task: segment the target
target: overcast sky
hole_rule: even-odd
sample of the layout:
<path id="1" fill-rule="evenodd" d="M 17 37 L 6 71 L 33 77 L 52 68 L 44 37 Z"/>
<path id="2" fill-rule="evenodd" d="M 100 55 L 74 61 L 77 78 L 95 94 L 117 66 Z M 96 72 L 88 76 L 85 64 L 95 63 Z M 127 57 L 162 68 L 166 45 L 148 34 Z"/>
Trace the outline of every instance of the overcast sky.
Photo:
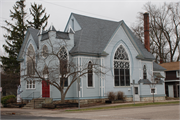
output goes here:
<path id="1" fill-rule="evenodd" d="M 65 27 L 71 13 L 71 12 L 88 16 L 100 18 L 110 20 L 117 21 L 124 20 L 126 24 L 130 27 L 133 23 L 135 23 L 138 12 L 147 12 L 143 9 L 143 5 L 148 2 L 152 2 L 154 4 L 160 5 L 164 3 L 165 2 L 176 2 L 179 0 L 27 0 L 25 1 L 26 7 L 25 11 L 29 13 L 30 4 L 36 2 L 34 3 L 42 4 L 45 9 L 46 7 L 46 13 L 50 14 L 50 17 L 48 21 L 48 26 L 46 29 L 52 24 L 55 26 L 56 30 L 58 30 L 63 31 Z M 0 0 L 0 25 L 2 26 L 6 26 L 4 20 L 8 20 L 9 22 L 13 22 L 9 16 L 10 16 L 10 10 L 13 10 L 13 5 L 15 4 L 16 0 Z M 5 40 L 2 35 L 8 33 L 0 27 L 0 55 L 4 55 L 4 51 L 2 47 L 3 44 L 5 44 Z M 28 16 L 28 20 L 32 20 L 32 18 Z"/>

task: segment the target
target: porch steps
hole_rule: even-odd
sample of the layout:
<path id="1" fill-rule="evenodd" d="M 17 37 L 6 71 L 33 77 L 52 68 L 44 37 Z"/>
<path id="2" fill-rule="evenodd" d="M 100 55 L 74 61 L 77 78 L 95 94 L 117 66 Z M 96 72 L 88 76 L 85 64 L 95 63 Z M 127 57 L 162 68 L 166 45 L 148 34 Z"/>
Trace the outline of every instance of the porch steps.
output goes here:
<path id="1" fill-rule="evenodd" d="M 52 101 L 52 99 L 50 98 L 37 98 L 39 99 L 34 99 L 29 102 L 28 104 L 23 107 L 23 109 L 31 109 L 38 108 L 42 108 L 42 104 L 45 103 L 51 103 Z"/>

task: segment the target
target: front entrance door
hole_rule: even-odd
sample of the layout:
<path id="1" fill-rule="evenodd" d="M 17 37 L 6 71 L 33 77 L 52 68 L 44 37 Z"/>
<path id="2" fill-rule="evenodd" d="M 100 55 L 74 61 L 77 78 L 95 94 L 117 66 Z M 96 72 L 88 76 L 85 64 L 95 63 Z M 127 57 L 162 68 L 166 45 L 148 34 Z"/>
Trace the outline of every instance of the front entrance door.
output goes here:
<path id="1" fill-rule="evenodd" d="M 50 97 L 50 91 L 49 84 L 48 84 L 44 81 L 42 81 L 42 97 Z"/>
<path id="2" fill-rule="evenodd" d="M 173 85 L 168 85 L 168 89 L 169 97 L 174 97 L 174 92 Z"/>
<path id="3" fill-rule="evenodd" d="M 139 86 L 134 86 L 134 100 L 136 101 L 140 101 L 139 90 Z"/>

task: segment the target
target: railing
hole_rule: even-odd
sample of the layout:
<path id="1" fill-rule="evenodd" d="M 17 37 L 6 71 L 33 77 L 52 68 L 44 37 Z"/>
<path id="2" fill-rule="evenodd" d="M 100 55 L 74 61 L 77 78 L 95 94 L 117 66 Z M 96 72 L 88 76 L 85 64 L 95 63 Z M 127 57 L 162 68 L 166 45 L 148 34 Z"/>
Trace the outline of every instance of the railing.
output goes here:
<path id="1" fill-rule="evenodd" d="M 38 98 L 40 94 L 40 92 L 34 92 L 30 93 L 27 97 L 23 97 L 24 100 L 31 100 L 35 98 Z"/>
<path id="2" fill-rule="evenodd" d="M 33 92 L 31 93 L 26 97 L 21 98 L 24 100 L 28 100 L 28 102 L 29 102 L 34 99 L 42 98 L 42 95 L 40 95 L 40 92 Z M 52 90 L 51 92 L 50 90 L 49 97 L 46 98 L 50 98 L 51 98 L 52 94 Z M 34 109 L 35 107 L 35 99 L 34 101 Z M 42 94 L 46 96 L 48 95 L 44 94 Z M 47 97 L 43 97 L 45 98 Z"/>

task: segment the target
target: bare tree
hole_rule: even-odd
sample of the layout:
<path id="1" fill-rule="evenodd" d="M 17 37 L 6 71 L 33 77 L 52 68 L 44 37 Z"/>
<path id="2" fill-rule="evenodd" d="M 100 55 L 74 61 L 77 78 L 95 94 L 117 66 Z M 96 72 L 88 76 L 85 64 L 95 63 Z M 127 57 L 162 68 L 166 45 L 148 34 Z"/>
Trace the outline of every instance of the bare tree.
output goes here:
<path id="1" fill-rule="evenodd" d="M 68 48 L 69 45 L 65 42 L 65 40 L 60 42 L 60 39 L 58 42 L 54 42 L 53 43 L 51 39 L 47 40 L 47 46 L 43 48 L 42 47 L 43 51 L 39 51 L 33 52 L 31 49 L 26 55 L 28 56 L 27 63 L 28 68 L 22 69 L 24 75 L 20 76 L 23 77 L 26 81 L 30 79 L 39 82 L 45 81 L 48 84 L 53 86 L 59 90 L 61 95 L 61 102 L 64 103 L 65 101 L 65 97 L 69 89 L 75 81 L 79 79 L 81 77 L 87 74 L 91 74 L 92 72 L 96 74 L 104 74 L 106 73 L 101 70 L 106 67 L 101 66 L 96 59 L 91 59 L 91 62 L 87 63 L 83 63 L 82 65 L 78 65 L 74 58 L 70 56 L 68 60 L 66 48 Z M 71 79 L 69 84 L 67 84 L 67 81 L 69 77 Z M 35 57 L 37 57 L 38 61 L 35 61 Z M 50 48 L 49 50 L 46 48 Z M 64 89 L 65 87 L 66 85 L 66 89 Z"/>
<path id="2" fill-rule="evenodd" d="M 155 78 L 154 75 L 153 75 L 149 73 L 151 77 L 151 80 L 149 84 L 151 91 L 151 92 L 153 95 L 153 104 L 155 100 L 154 99 L 154 94 L 156 91 L 156 90 L 155 88 L 157 84 L 161 82 L 160 78 Z"/>
<path id="3" fill-rule="evenodd" d="M 180 6 L 179 2 L 175 3 L 165 3 L 161 6 L 157 7 L 157 6 L 152 4 L 149 2 L 144 5 L 144 9 L 150 14 L 150 45 L 151 53 L 155 55 L 156 57 L 156 62 L 159 62 L 161 58 L 164 62 L 169 62 L 178 61 L 179 57 L 176 56 L 177 49 L 178 49 L 180 26 L 180 19 L 179 15 L 180 13 L 180 9 L 179 11 Z M 137 21 L 136 25 L 132 26 L 132 29 L 139 39 L 143 42 L 144 41 L 144 37 L 143 30 L 144 32 L 143 23 L 143 13 L 139 13 L 138 18 L 138 23 Z"/>

